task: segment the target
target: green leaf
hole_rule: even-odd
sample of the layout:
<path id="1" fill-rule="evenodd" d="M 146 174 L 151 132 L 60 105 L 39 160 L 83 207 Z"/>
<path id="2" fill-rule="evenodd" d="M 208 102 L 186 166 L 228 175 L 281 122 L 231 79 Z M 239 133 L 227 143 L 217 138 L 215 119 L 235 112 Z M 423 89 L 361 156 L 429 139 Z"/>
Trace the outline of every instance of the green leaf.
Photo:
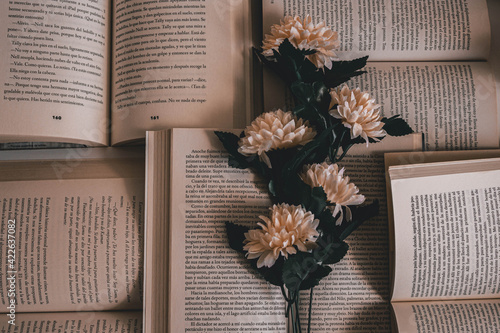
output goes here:
<path id="1" fill-rule="evenodd" d="M 302 64 L 298 71 L 297 79 L 299 79 L 304 82 L 310 83 L 317 82 L 323 82 L 324 75 L 323 71 L 318 69 L 313 63 L 306 58 L 304 62 Z"/>
<path id="2" fill-rule="evenodd" d="M 314 215 L 320 220 L 318 228 L 323 231 L 324 235 L 324 238 L 329 239 L 338 239 L 338 234 L 335 232 L 337 231 L 335 223 L 335 219 L 332 215 L 331 211 L 329 210 L 325 210 L 318 216 Z"/>
<path id="3" fill-rule="evenodd" d="M 281 172 L 286 162 L 294 157 L 298 150 L 298 147 L 291 147 L 293 148 L 288 148 L 274 149 L 267 152 L 267 156 L 268 156 L 272 166 L 273 171 L 277 172 Z"/>
<path id="4" fill-rule="evenodd" d="M 219 131 L 215 131 L 215 133 L 227 151 L 230 155 L 228 162 L 229 166 L 237 168 L 244 169 L 250 167 L 247 157 L 243 155 L 238 152 L 239 145 L 238 143 L 240 139 L 239 137 L 232 133 Z"/>
<path id="5" fill-rule="evenodd" d="M 290 89 L 294 96 L 298 102 L 293 111 L 295 115 L 303 119 L 307 120 L 312 124 L 324 129 L 329 126 L 327 119 L 330 118 L 328 111 L 331 99 L 328 88 L 321 82 L 308 83 L 297 80 L 291 84 Z"/>
<path id="6" fill-rule="evenodd" d="M 268 187 L 268 189 L 270 193 L 273 197 L 276 197 L 277 194 L 275 185 L 275 181 L 271 179 L 269 182 Z"/>
<path id="7" fill-rule="evenodd" d="M 402 136 L 413 133 L 414 132 L 407 122 L 398 115 L 396 115 L 390 118 L 383 118 L 381 121 L 385 123 L 383 128 L 387 133 L 388 135 L 395 136 Z"/>
<path id="8" fill-rule="evenodd" d="M 329 244 L 328 251 L 314 251 L 313 253 L 305 252 L 299 252 L 290 256 L 285 262 L 283 266 L 283 282 L 292 295 L 296 294 L 300 290 L 306 290 L 318 285 L 319 281 L 331 272 L 331 268 L 322 264 L 335 263 L 345 256 L 347 244 L 343 242 L 335 244 Z"/>
<path id="9" fill-rule="evenodd" d="M 295 115 L 299 118 L 310 120 L 311 119 L 315 120 L 318 119 L 317 115 L 314 110 L 315 109 L 311 108 L 310 104 L 299 104 L 294 107 L 292 111 Z"/>
<path id="10" fill-rule="evenodd" d="M 352 217 L 352 221 L 348 222 L 344 222 L 340 227 L 340 237 L 339 235 L 340 240 L 344 240 L 365 221 L 373 217 L 378 215 L 379 209 L 379 204 L 378 200 L 374 200 L 374 202 L 368 205 L 356 207 L 351 207 Z"/>
<path id="11" fill-rule="evenodd" d="M 307 184 L 302 181 L 298 175 L 292 180 L 293 184 L 293 187 L 289 188 L 288 191 L 293 191 L 298 195 L 292 199 L 298 200 L 301 205 L 308 211 L 312 212 L 316 218 L 320 215 L 326 206 L 326 195 L 322 187 L 316 187 L 312 188 Z"/>
<path id="12" fill-rule="evenodd" d="M 328 266 L 318 266 L 316 270 L 312 271 L 302 283 L 301 282 L 300 290 L 307 290 L 312 288 L 318 285 L 320 281 L 320 280 L 329 275 L 332 270 L 332 268 Z"/>
<path id="13" fill-rule="evenodd" d="M 297 173 L 307 159 L 320 147 L 325 147 L 322 142 L 326 141 L 329 136 L 332 132 L 333 127 L 328 128 L 323 131 L 311 141 L 308 143 L 300 150 L 285 164 L 283 172 L 285 179 L 290 177 L 290 175 Z"/>
<path id="14" fill-rule="evenodd" d="M 310 200 L 306 208 L 309 212 L 310 211 L 316 216 L 320 215 L 326 207 L 327 198 L 326 194 L 323 189 L 320 185 L 320 187 L 316 187 L 312 188 L 311 193 Z"/>
<path id="15" fill-rule="evenodd" d="M 337 263 L 346 255 L 349 248 L 348 244 L 343 241 L 332 243 L 331 243 L 327 249 L 326 253 L 323 255 L 323 259 L 322 263 L 326 265 L 334 264 Z"/>
<path id="16" fill-rule="evenodd" d="M 269 58 L 263 55 L 261 50 L 254 48 L 254 54 L 266 67 L 275 72 L 277 76 L 283 80 L 288 84 L 296 80 L 296 75 L 281 57 L 278 52 L 274 52 L 275 56 Z"/>
<path id="17" fill-rule="evenodd" d="M 299 49 L 292 45 L 288 38 L 284 40 L 283 40 L 278 48 L 278 50 L 279 54 L 283 57 L 288 57 L 292 60 L 299 64 L 305 61 L 305 57 L 308 55 L 316 53 L 316 51 L 311 49 L 306 50 L 302 49 Z"/>
<path id="18" fill-rule="evenodd" d="M 222 143 L 226 150 L 231 154 L 237 153 L 238 151 L 239 145 L 238 143 L 240 139 L 238 136 L 232 133 L 220 131 L 214 131 L 214 132 Z"/>
<path id="19" fill-rule="evenodd" d="M 315 95 L 315 101 L 318 106 L 320 111 L 326 116 L 330 114 L 328 113 L 331 100 L 331 96 L 330 95 L 329 90 L 323 82 L 314 82 L 312 85 L 313 90 Z"/>
<path id="20" fill-rule="evenodd" d="M 306 252 L 297 252 L 296 254 L 292 255 L 284 262 L 283 269 L 282 278 L 283 282 L 289 291 L 292 299 L 301 288 L 301 283 L 307 278 L 309 274 L 317 270 L 320 266 L 314 257 L 312 253 Z"/>
<path id="21" fill-rule="evenodd" d="M 262 162 L 258 156 L 259 155 L 255 155 L 253 156 L 248 158 L 247 160 L 250 166 L 259 174 L 265 179 L 270 179 L 270 170 L 267 165 L 266 163 Z"/>
<path id="22" fill-rule="evenodd" d="M 284 171 L 287 175 L 289 175 L 297 172 L 303 164 L 303 163 L 307 158 L 316 149 L 320 146 L 321 141 L 316 139 L 306 144 L 297 154 L 296 154 L 294 158 L 290 160 L 285 164 Z"/>
<path id="23" fill-rule="evenodd" d="M 279 202 L 285 202 L 292 205 L 299 205 L 303 204 L 306 196 L 310 196 L 311 187 L 303 182 L 300 178 L 298 174 L 291 174 L 286 179 L 283 175 L 283 189 L 282 193 L 284 194 L 283 200 Z"/>
<path id="24" fill-rule="evenodd" d="M 266 281 L 273 285 L 278 286 L 283 286 L 282 273 L 284 263 L 284 259 L 281 255 L 274 264 L 273 266 L 269 267 L 265 267 L 257 268 L 257 263 L 258 259 L 252 259 L 251 264 Z"/>
<path id="25" fill-rule="evenodd" d="M 285 39 L 280 45 L 278 49 L 279 56 L 277 57 L 278 61 L 290 70 L 293 74 L 293 81 L 298 80 L 304 82 L 312 82 L 321 80 L 322 76 L 319 70 L 313 63 L 308 60 L 306 56 L 316 53 L 316 50 L 312 49 L 301 49 L 297 48 L 290 43 L 289 39 Z"/>
<path id="26" fill-rule="evenodd" d="M 311 102 L 314 98 L 314 90 L 313 85 L 309 83 L 305 83 L 297 80 L 291 84 L 290 88 L 292 92 L 299 101 L 303 104 L 310 104 Z"/>
<path id="27" fill-rule="evenodd" d="M 311 198 L 312 188 L 301 179 L 297 173 L 295 173 L 293 177 L 291 179 L 293 184 L 290 186 L 289 191 L 294 191 L 297 195 L 299 202 L 306 208 L 306 210 L 309 205 Z"/>
<path id="28" fill-rule="evenodd" d="M 249 164 L 247 162 L 232 155 L 231 154 L 228 158 L 228 165 L 233 168 L 244 169 L 248 168 L 249 166 Z"/>
<path id="29" fill-rule="evenodd" d="M 249 231 L 249 228 L 235 224 L 231 222 L 227 222 L 225 223 L 226 227 L 226 232 L 228 237 L 228 241 L 229 245 L 232 249 L 237 251 L 241 253 L 246 253 L 243 249 L 244 244 L 245 236 L 244 234 Z"/>
<path id="30" fill-rule="evenodd" d="M 358 71 L 362 68 L 365 67 L 368 56 L 348 61 L 338 61 L 332 62 L 332 68 L 330 69 L 324 68 L 325 72 L 324 84 L 329 88 L 334 88 L 349 80 L 350 78 L 361 75 L 367 72 L 363 71 Z"/>
<path id="31" fill-rule="evenodd" d="M 273 56 L 267 57 L 262 54 L 262 50 L 254 49 L 254 53 L 262 63 L 272 70 L 282 79 L 289 84 L 297 80 L 308 82 L 312 82 L 322 80 L 322 73 L 317 69 L 315 65 L 306 58 L 307 55 L 313 54 L 317 51 L 313 49 L 302 50 L 294 47 L 287 38 L 279 46 L 278 50 L 273 50 Z"/>

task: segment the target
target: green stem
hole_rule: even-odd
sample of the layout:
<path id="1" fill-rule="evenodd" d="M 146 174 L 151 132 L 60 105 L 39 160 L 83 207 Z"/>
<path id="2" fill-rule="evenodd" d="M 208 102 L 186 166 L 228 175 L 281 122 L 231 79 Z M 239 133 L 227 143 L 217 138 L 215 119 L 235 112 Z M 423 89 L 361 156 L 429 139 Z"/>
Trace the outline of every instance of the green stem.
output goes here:
<path id="1" fill-rule="evenodd" d="M 293 304 L 290 303 L 289 305 L 290 307 L 290 311 L 291 317 L 290 319 L 293 330 L 293 333 L 299 333 L 297 332 L 296 319 L 296 314 L 294 314 L 294 308 Z"/>
<path id="2" fill-rule="evenodd" d="M 345 135 L 346 131 L 343 131 L 340 137 L 337 137 L 334 143 L 333 144 L 334 149 L 333 150 L 333 154 L 331 150 L 330 153 L 330 159 L 332 163 L 336 163 L 337 161 L 336 156 L 340 147 L 340 145 Z"/>
<path id="3" fill-rule="evenodd" d="M 307 333 L 310 333 L 310 329 L 311 319 L 312 311 L 313 293 L 313 289 L 315 288 L 311 288 L 310 295 L 309 303 L 308 318 Z"/>
<path id="4" fill-rule="evenodd" d="M 337 162 L 339 162 L 344 158 L 348 151 L 353 145 L 354 144 L 350 144 L 350 146 L 349 144 L 345 150 L 344 149 L 342 154 L 339 158 L 338 160 L 337 158 Z"/>
<path id="5" fill-rule="evenodd" d="M 302 332 L 301 327 L 299 311 L 299 297 L 300 293 L 298 291 L 296 297 L 295 301 L 296 313 L 297 318 L 296 319 L 296 323 L 298 328 L 298 332 L 300 333 Z"/>
<path id="6" fill-rule="evenodd" d="M 328 124 L 326 119 L 325 118 L 315 106 L 314 108 L 315 110 L 320 117 L 321 121 L 322 120 L 325 131 L 328 127 Z"/>
<path id="7" fill-rule="evenodd" d="M 297 80 L 302 82 L 302 80 L 299 70 L 295 61 L 293 58 L 288 57 L 293 67 L 293 69 L 296 75 Z"/>
<path id="8" fill-rule="evenodd" d="M 284 298 L 287 303 L 291 303 L 293 302 L 291 298 L 287 297 L 286 292 L 283 285 L 280 286 L 282 294 Z"/>

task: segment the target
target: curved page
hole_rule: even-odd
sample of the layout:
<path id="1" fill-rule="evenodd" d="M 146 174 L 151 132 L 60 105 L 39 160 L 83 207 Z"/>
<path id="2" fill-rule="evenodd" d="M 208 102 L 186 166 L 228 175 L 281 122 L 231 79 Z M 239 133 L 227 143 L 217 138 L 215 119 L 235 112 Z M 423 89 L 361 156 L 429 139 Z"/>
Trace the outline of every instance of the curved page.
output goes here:
<path id="1" fill-rule="evenodd" d="M 108 145 L 108 62 L 109 58 L 108 45 L 109 6 L 110 2 L 105 0 L 88 1 L 83 2 L 57 0 L 48 2 L 28 0 L 26 1 L 1 1 L 0 6 L 0 60 L 0 108 L 2 115 L 0 126 L 0 141 L 6 142 L 25 141 L 67 142 L 94 145 Z"/>

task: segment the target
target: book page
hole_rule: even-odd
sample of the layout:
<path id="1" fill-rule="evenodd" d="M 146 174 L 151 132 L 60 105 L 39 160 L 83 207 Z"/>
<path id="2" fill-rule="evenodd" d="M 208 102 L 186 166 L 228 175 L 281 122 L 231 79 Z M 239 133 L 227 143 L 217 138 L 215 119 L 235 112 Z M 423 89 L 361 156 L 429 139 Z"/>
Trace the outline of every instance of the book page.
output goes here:
<path id="1" fill-rule="evenodd" d="M 49 2 L 28 0 L 26 1 L 1 1 L 0 6 L 1 19 L 0 38 L 0 83 L 1 87 L 0 106 L 2 113 L 2 121 L 0 125 L 0 140 L 5 142 L 24 141 L 50 141 L 108 145 L 108 65 L 109 55 L 108 48 L 110 40 L 108 32 L 110 1 L 100 0 L 80 2 L 74 1 L 55 0 Z"/>
<path id="2" fill-rule="evenodd" d="M 366 69 L 368 73 L 353 79 L 348 85 L 370 92 L 382 107 L 382 112 L 385 117 L 397 114 L 401 115 L 415 131 L 424 133 L 425 145 L 425 150 L 458 150 L 484 148 L 499 148 L 500 140 L 498 121 L 498 112 L 495 96 L 495 82 L 489 65 L 483 62 L 443 63 L 424 62 L 420 63 L 403 63 L 394 64 L 382 63 L 368 63 Z"/>
<path id="3" fill-rule="evenodd" d="M 0 226 L 1 244 L 0 261 L 1 267 L 0 312 L 10 312 L 13 306 L 16 313 L 27 312 L 74 311 L 96 311 L 141 308 L 143 275 L 142 271 L 144 178 L 115 178 L 111 179 L 98 179 L 11 181 L 0 182 L 0 214 L 2 222 Z"/>
<path id="4" fill-rule="evenodd" d="M 412 0 L 388 1 L 355 1 L 335 0 L 329 1 L 317 0 L 313 1 L 295 0 L 263 0 L 263 25 L 265 34 L 270 32 L 271 25 L 276 24 L 285 16 L 300 16 L 311 15 L 316 22 L 323 21 L 339 34 L 340 45 L 339 56 L 344 60 L 368 55 L 371 61 L 464 60 L 486 60 L 490 49 L 490 29 L 487 5 L 485 0 L 456 0 L 416 2 Z"/>
<path id="5" fill-rule="evenodd" d="M 348 154 L 338 165 L 345 168 L 345 174 L 359 189 L 359 193 L 365 195 L 367 204 L 376 199 L 380 202 L 379 215 L 367 221 L 346 240 L 349 245 L 349 252 L 340 262 L 332 266 L 333 270 L 314 290 L 313 311 L 311 330 L 315 332 L 331 331 L 334 327 L 336 332 L 349 332 L 361 327 L 366 331 L 379 332 L 390 332 L 391 325 L 390 316 L 389 293 L 390 288 L 389 277 L 388 242 L 388 221 L 387 217 L 383 153 L 389 151 L 409 151 L 421 149 L 421 135 L 412 135 L 398 138 L 393 137 L 384 139 L 381 143 L 371 144 L 368 150 L 365 145 L 357 145 L 350 150 Z M 308 308 L 309 290 L 302 295 L 302 322 L 306 322 L 306 316 Z"/>
<path id="6" fill-rule="evenodd" d="M 394 275 L 394 221 L 392 195 L 388 170 L 390 166 L 416 164 L 451 161 L 489 158 L 500 157 L 500 149 L 488 149 L 486 150 L 474 150 L 452 151 L 434 151 L 412 152 L 408 152 L 388 153 L 384 154 L 385 168 L 387 183 L 386 181 L 388 211 L 390 234 L 390 254 L 391 276 L 391 286 L 393 285 Z"/>
<path id="7" fill-rule="evenodd" d="M 354 78 L 348 82 L 349 87 L 357 87 L 373 96 L 378 104 L 382 104 L 381 111 L 382 116 L 401 115 L 415 131 L 424 133 L 426 150 L 456 150 L 499 147 L 500 139 L 494 79 L 488 63 L 474 62 L 449 63 L 443 62 L 405 62 L 395 63 L 369 62 L 365 69 L 369 72 Z M 274 86 L 279 90 L 273 90 L 271 82 L 270 89 L 265 95 L 267 108 L 271 109 L 284 106 L 285 89 L 282 85 Z"/>
<path id="8" fill-rule="evenodd" d="M 457 332 L 480 332 L 487 333 L 500 331 L 500 300 L 478 300 L 476 301 L 453 301 L 431 302 L 416 302 L 412 303 L 402 302 L 393 303 L 392 305 L 397 323 L 399 333 L 434 333 Z"/>
<path id="9" fill-rule="evenodd" d="M 395 269 L 392 301 L 486 298 L 498 297 L 500 293 L 498 272 L 500 268 L 500 258 L 497 251 L 500 241 L 500 229 L 497 223 L 500 219 L 500 159 L 475 160 L 424 164 L 412 166 L 389 167 L 394 211 Z"/>
<path id="10" fill-rule="evenodd" d="M 487 0 L 491 28 L 490 29 L 492 34 L 491 39 L 491 45 L 490 54 L 488 60 L 491 63 L 492 71 L 495 77 L 496 89 L 497 105 L 500 105 L 500 22 L 495 19 L 500 13 L 500 2 L 493 0 Z M 499 113 L 499 124 L 500 122 L 500 111 Z"/>
<path id="11" fill-rule="evenodd" d="M 145 240 L 144 263 L 144 299 L 143 303 L 144 321 L 144 332 L 167 332 L 168 322 L 167 322 L 169 298 L 169 255 L 169 234 L 170 226 L 169 222 L 170 174 L 170 130 L 163 131 L 147 131 L 146 136 L 146 162 L 145 211 Z"/>
<path id="12" fill-rule="evenodd" d="M 254 226 L 259 220 L 258 215 L 268 215 L 271 204 L 267 192 L 267 186 L 247 170 L 234 169 L 228 166 L 227 156 L 213 131 L 205 130 L 191 130 L 173 129 L 171 146 L 170 247 L 169 259 L 170 263 L 169 332 L 194 331 L 204 332 L 215 331 L 286 332 L 285 304 L 279 287 L 268 284 L 251 267 L 248 260 L 235 251 L 229 248 L 224 221 L 232 221 L 239 224 Z"/>
<path id="13" fill-rule="evenodd" d="M 243 1 L 221 0 L 214 1 L 202 0 L 193 0 L 173 2 L 132 0 L 134 1 L 116 1 L 114 7 L 115 20 L 113 50 L 112 143 L 144 138 L 145 131 L 175 127 L 219 127 L 223 128 L 242 127 L 247 121 L 246 117 L 250 83 L 249 69 L 250 41 L 248 3 Z"/>
<path id="14" fill-rule="evenodd" d="M 15 319 L 11 319 L 8 314 L 0 316 L 0 333 L 46 333 L 55 332 L 76 333 L 81 332 L 104 333 L 138 333 L 142 332 L 142 312 L 138 311 L 120 311 L 116 312 L 110 311 L 106 312 L 73 312 L 51 313 L 23 313 L 15 315 Z"/>

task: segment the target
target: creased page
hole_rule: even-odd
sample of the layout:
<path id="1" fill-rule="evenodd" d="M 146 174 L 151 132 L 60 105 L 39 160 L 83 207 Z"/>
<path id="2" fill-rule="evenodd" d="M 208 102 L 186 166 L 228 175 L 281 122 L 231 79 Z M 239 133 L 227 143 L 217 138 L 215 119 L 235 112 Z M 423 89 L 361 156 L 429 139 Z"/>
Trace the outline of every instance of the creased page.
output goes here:
<path id="1" fill-rule="evenodd" d="M 143 280 L 142 267 L 144 179 L 119 178 L 115 179 L 0 182 L 1 249 L 0 256 L 1 305 L 0 312 L 12 312 L 89 311 L 97 311 L 119 309 L 138 309 L 142 307 L 142 286 Z"/>
<path id="2" fill-rule="evenodd" d="M 286 332 L 285 313 L 285 304 L 279 287 L 270 285 L 251 268 L 249 262 L 240 254 L 229 248 L 224 221 L 230 221 L 248 225 L 259 221 L 258 215 L 268 215 L 270 203 L 267 193 L 267 186 L 256 178 L 247 170 L 234 169 L 228 166 L 227 156 L 213 131 L 174 129 L 172 134 L 171 177 L 171 192 L 170 283 L 169 332 L 247 331 L 252 332 Z"/>
<path id="3" fill-rule="evenodd" d="M 367 204 L 378 198 L 380 205 L 379 215 L 367 221 L 346 240 L 349 245 L 349 252 L 339 263 L 332 266 L 333 272 L 314 289 L 313 310 L 311 332 L 349 332 L 360 330 L 374 332 L 390 332 L 391 325 L 390 318 L 389 292 L 388 225 L 386 202 L 383 153 L 390 151 L 409 151 L 421 149 L 421 136 L 417 135 L 397 138 L 385 138 L 382 142 L 370 145 L 368 150 L 365 145 L 357 145 L 350 150 L 348 155 L 338 164 L 345 169 L 345 174 L 359 189 L 359 193 L 366 195 Z M 302 294 L 302 322 L 306 322 L 308 306 L 309 292 Z"/>
<path id="4" fill-rule="evenodd" d="M 495 96 L 495 82 L 489 65 L 483 62 L 437 63 L 431 62 L 409 63 L 401 63 L 368 63 L 366 69 L 368 73 L 352 80 L 349 85 L 359 87 L 364 91 L 370 92 L 382 107 L 383 116 L 401 115 L 415 131 L 424 133 L 426 150 L 458 150 L 484 148 L 498 148 L 500 136 L 498 129 L 498 114 Z"/>
<path id="5" fill-rule="evenodd" d="M 500 228 L 498 224 L 500 217 L 500 181 L 499 159 L 477 160 L 416 165 L 418 169 L 410 167 L 389 167 L 394 211 L 395 257 L 395 272 L 392 301 L 493 298 L 500 295 L 500 282 L 498 272 L 500 268 L 500 257 L 498 251 L 500 240 Z M 436 175 L 425 175 L 430 172 Z"/>
<path id="6" fill-rule="evenodd" d="M 263 0 L 263 19 L 264 33 L 269 33 L 271 24 L 277 24 L 284 16 L 311 15 L 316 22 L 323 21 L 339 34 L 340 45 L 339 54 L 342 59 L 350 59 L 366 55 L 373 61 L 472 60 L 486 60 L 490 49 L 490 27 L 486 0 L 471 0 L 425 1 L 401 0 L 397 1 L 383 0 L 378 1 L 316 0 L 312 1 L 298 0 Z"/>
<path id="7" fill-rule="evenodd" d="M 381 116 L 388 117 L 400 114 L 414 130 L 424 134 L 426 150 L 457 150 L 499 147 L 500 136 L 499 131 L 494 79 L 488 64 L 480 62 L 401 62 L 397 63 L 369 62 L 365 69 L 368 73 L 354 78 L 347 83 L 349 87 L 357 87 L 369 93 L 381 107 Z M 277 91 L 270 89 L 265 95 L 268 110 L 284 106 L 286 93 L 284 86 L 268 81 L 271 86 L 280 87 Z"/>
<path id="8" fill-rule="evenodd" d="M 112 144 L 145 137 L 145 131 L 176 127 L 242 127 L 246 121 L 245 101 L 247 93 L 244 87 L 249 78 L 245 76 L 245 68 L 250 65 L 243 61 L 241 47 L 250 42 L 245 40 L 248 16 L 244 15 L 247 2 L 225 0 L 151 1 L 133 0 L 129 1 L 116 1 L 114 7 L 113 77 L 112 120 Z"/>
<path id="9" fill-rule="evenodd" d="M 46 1 L 26 0 L 28 1 L 1 1 L 0 6 L 1 19 L 0 38 L 0 84 L 2 88 L 0 94 L 0 109 L 2 113 L 2 119 L 0 123 L 1 141 L 50 141 L 108 145 L 108 66 L 109 54 L 108 49 L 110 40 L 108 33 L 110 1 L 98 0 L 81 2 L 60 0 Z"/>
<path id="10" fill-rule="evenodd" d="M 54 332 L 77 333 L 81 332 L 104 333 L 142 333 L 142 312 L 138 311 L 120 311 L 116 312 L 110 311 L 108 312 L 73 312 L 51 313 L 29 313 L 17 314 L 14 321 L 7 316 L 3 315 L 0 318 L 0 333 L 50 333 Z"/>
<path id="11" fill-rule="evenodd" d="M 437 333 L 460 332 L 468 332 L 487 333 L 500 331 L 500 300 L 479 300 L 477 301 L 452 301 L 430 302 L 398 302 L 392 304 L 394 311 L 399 333 Z"/>

